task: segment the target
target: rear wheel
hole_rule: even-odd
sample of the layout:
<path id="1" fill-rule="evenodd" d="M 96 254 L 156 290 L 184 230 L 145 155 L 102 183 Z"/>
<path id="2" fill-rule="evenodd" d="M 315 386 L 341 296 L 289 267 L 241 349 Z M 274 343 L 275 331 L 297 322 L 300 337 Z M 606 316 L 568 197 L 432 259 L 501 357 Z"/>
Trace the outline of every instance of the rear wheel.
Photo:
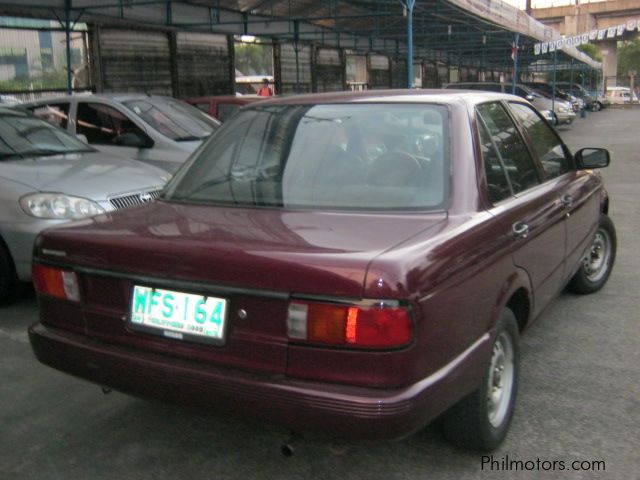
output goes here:
<path id="1" fill-rule="evenodd" d="M 496 336 L 493 343 L 491 357 L 486 368 L 485 375 L 479 388 L 452 408 L 445 416 L 442 423 L 444 436 L 451 443 L 457 446 L 478 451 L 492 451 L 504 440 L 512 418 L 518 386 L 519 354 L 519 332 L 515 315 L 507 307 L 502 313 L 498 323 Z"/>
<path id="2" fill-rule="evenodd" d="M 0 304 L 7 303 L 14 299 L 17 292 L 19 283 L 17 277 L 13 261 L 6 246 L 0 237 Z"/>
<path id="3" fill-rule="evenodd" d="M 598 111 L 602 109 L 602 107 L 601 103 L 596 101 L 591 104 L 591 110 L 595 112 L 596 111 Z"/>
<path id="4" fill-rule="evenodd" d="M 612 270 L 616 255 L 617 245 L 617 239 L 614 225 L 610 218 L 605 214 L 601 214 L 598 227 L 589 250 L 583 258 L 582 263 L 579 269 L 572 278 L 567 286 L 568 290 L 574 293 L 581 294 L 587 294 L 595 292 L 601 289 L 607 281 Z"/>

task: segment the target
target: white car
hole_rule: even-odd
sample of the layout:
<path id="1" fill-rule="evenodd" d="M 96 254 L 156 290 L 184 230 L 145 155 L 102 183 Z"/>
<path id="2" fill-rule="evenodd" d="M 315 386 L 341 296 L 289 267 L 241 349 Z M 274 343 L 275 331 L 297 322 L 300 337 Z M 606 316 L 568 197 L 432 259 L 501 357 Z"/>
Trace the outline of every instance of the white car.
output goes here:
<path id="1" fill-rule="evenodd" d="M 36 237 L 43 229 L 91 216 L 152 201 L 157 198 L 169 176 L 165 171 L 136 161 L 118 158 L 99 152 L 62 130 L 23 111 L 0 107 L 0 303 L 12 298 L 20 281 L 30 281 L 32 253 Z"/>
<path id="2" fill-rule="evenodd" d="M 631 92 L 630 88 L 626 87 L 616 86 L 607 87 L 606 93 L 606 97 L 610 102 L 612 104 L 628 104 L 632 102 L 638 103 L 638 99 L 635 93 Z"/>
<path id="3" fill-rule="evenodd" d="M 219 127 L 220 122 L 194 107 L 171 97 L 126 93 L 124 94 L 85 94 L 53 98 L 23 104 L 22 107 L 75 135 L 82 135 L 90 145 L 101 151 L 124 158 L 139 160 L 156 166 L 173 174 L 198 146 Z"/>

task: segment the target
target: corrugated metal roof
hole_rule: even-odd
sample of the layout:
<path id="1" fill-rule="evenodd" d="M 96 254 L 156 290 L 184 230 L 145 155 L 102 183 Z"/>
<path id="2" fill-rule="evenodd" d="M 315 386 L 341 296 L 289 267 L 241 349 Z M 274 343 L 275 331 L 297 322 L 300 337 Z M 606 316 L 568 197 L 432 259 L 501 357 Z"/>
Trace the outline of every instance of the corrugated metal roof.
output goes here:
<path id="1" fill-rule="evenodd" d="M 263 36 L 289 41 L 311 42 L 363 51 L 402 55 L 407 51 L 404 5 L 406 0 L 213 0 L 70 0 L 72 20 L 94 21 L 109 25 L 150 26 L 243 35 Z M 453 64 L 475 67 L 501 68 L 509 65 L 515 36 L 519 34 L 519 60 L 522 68 L 544 58 L 533 54 L 533 46 L 536 42 L 560 39 L 559 34 L 516 8 L 499 0 L 416 0 L 413 17 L 414 59 L 448 60 Z M 65 19 L 65 0 L 1 0 L 0 14 Z M 557 53 L 560 63 L 573 58 L 594 69 L 602 66 L 571 46 Z"/>

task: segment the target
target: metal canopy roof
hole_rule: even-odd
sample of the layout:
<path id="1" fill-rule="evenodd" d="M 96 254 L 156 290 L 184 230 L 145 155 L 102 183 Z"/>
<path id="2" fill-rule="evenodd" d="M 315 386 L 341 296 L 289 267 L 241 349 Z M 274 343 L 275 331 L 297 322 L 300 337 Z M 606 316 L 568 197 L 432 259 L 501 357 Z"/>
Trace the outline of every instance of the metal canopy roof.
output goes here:
<path id="1" fill-rule="evenodd" d="M 494 68 L 503 68 L 512 64 L 511 56 L 514 43 L 519 46 L 519 68 L 535 68 L 535 62 L 546 57 L 533 55 L 533 43 L 560 39 L 560 34 L 512 6 L 497 0 L 327 0 L 322 2 L 314 0 L 0 0 L 0 15 L 15 15 L 85 22 L 138 27 L 158 27 L 267 37 L 287 41 L 312 42 L 325 45 L 333 45 L 357 51 L 405 55 L 413 48 L 413 59 L 446 60 L 453 65 Z M 566 67 L 574 59 L 591 68 L 598 69 L 602 66 L 572 46 L 557 52 L 558 68 Z M 408 17 L 412 16 L 413 46 L 407 41 Z"/>

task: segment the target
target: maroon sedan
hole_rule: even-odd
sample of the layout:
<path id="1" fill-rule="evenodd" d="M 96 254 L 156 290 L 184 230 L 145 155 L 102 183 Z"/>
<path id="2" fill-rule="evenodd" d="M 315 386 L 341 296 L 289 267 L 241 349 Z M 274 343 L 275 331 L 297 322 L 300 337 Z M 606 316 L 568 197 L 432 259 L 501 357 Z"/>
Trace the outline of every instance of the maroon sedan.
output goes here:
<path id="1" fill-rule="evenodd" d="M 242 110 L 221 127 L 169 184 L 158 202 L 45 231 L 36 243 L 33 275 L 40 303 L 40 322 L 30 328 L 31 345 L 38 359 L 49 366 L 124 392 L 208 406 L 215 411 L 254 415 L 300 431 L 321 430 L 341 438 L 378 439 L 403 437 L 417 431 L 442 413 L 445 436 L 456 444 L 483 450 L 495 448 L 505 436 L 514 408 L 518 381 L 519 335 L 565 286 L 581 294 L 600 290 L 610 275 L 616 252 L 616 232 L 607 214 L 610 202 L 596 168 L 609 165 L 608 151 L 591 147 L 571 154 L 556 133 L 530 104 L 518 97 L 488 92 L 378 92 L 302 96 L 263 101 Z"/>
<path id="2" fill-rule="evenodd" d="M 222 122 L 226 121 L 239 110 L 242 106 L 253 103 L 262 99 L 262 97 L 252 96 L 243 96 L 228 95 L 224 96 L 213 96 L 190 98 L 183 101 L 195 106 L 206 113 Z"/>

